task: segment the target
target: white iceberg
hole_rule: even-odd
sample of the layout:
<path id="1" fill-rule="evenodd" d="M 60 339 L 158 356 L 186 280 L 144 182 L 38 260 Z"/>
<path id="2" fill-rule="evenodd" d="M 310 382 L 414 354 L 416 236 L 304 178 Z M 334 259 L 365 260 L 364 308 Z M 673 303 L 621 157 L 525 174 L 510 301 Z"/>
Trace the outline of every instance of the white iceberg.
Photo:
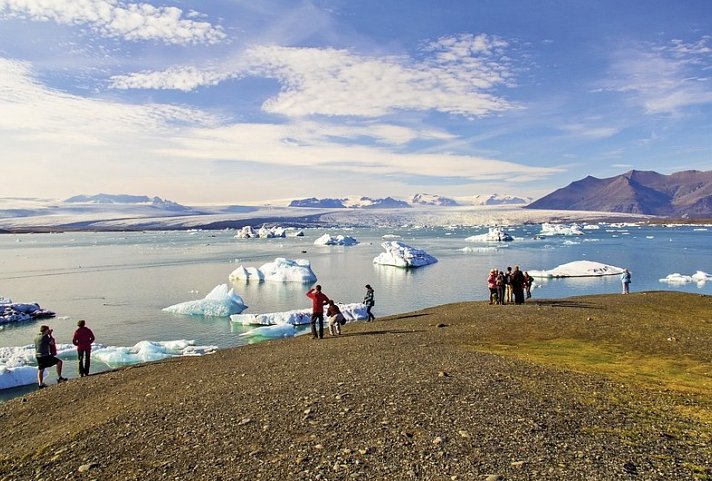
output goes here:
<path id="1" fill-rule="evenodd" d="M 528 272 L 531 277 L 544 278 L 579 277 L 592 277 L 612 275 L 619 275 L 624 272 L 623 268 L 608 265 L 592 261 L 583 260 L 581 261 L 576 261 L 560 265 L 550 270 L 529 270 Z"/>
<path id="2" fill-rule="evenodd" d="M 165 359 L 172 357 L 189 356 L 199 356 L 212 353 L 217 350 L 217 346 L 196 346 L 194 341 L 190 340 L 177 340 L 175 341 L 164 341 L 160 342 L 148 341 L 142 341 L 131 347 L 106 347 L 94 350 L 92 353 L 92 359 L 96 359 L 113 368 L 121 366 Z"/>
<path id="3" fill-rule="evenodd" d="M 287 229 L 278 226 L 268 227 L 264 225 L 256 231 L 250 226 L 245 226 L 233 237 L 238 238 L 270 238 L 287 237 Z M 299 234 L 296 232 L 295 236 Z"/>
<path id="4" fill-rule="evenodd" d="M 268 325 L 255 328 L 240 334 L 240 337 L 244 337 L 248 338 L 252 341 L 256 341 L 266 339 L 272 339 L 288 337 L 293 337 L 299 332 L 294 324 L 278 324 L 276 325 Z"/>
<path id="5" fill-rule="evenodd" d="M 192 301 L 187 301 L 164 308 L 163 311 L 179 314 L 221 317 L 226 317 L 232 314 L 237 314 L 243 311 L 247 308 L 243 300 L 239 295 L 235 294 L 233 289 L 229 289 L 227 284 L 222 284 L 215 287 L 204 299 Z"/>
<path id="6" fill-rule="evenodd" d="M 16 347 L 0 347 L 0 389 L 6 389 L 20 386 L 33 384 L 37 382 L 37 367 L 35 353 L 35 349 L 34 344 Z M 70 358 L 75 359 L 76 347 L 71 344 L 57 344 L 57 356 L 63 358 Z M 95 343 L 93 347 L 104 347 Z"/>
<path id="7" fill-rule="evenodd" d="M 406 268 L 423 266 L 436 263 L 437 259 L 424 251 L 416 248 L 411 247 L 399 241 L 390 241 L 380 244 L 386 251 L 373 259 L 373 263 L 383 265 L 388 265 Z"/>
<path id="8" fill-rule="evenodd" d="M 314 283 L 318 279 L 312 270 L 309 261 L 305 259 L 296 259 L 276 258 L 273 262 L 265 263 L 259 268 L 239 266 L 229 276 L 230 281 L 264 281 L 287 282 Z"/>
<path id="9" fill-rule="evenodd" d="M 238 238 L 253 238 L 257 237 L 257 234 L 251 226 L 245 226 L 233 237 Z"/>
<path id="10" fill-rule="evenodd" d="M 490 227 L 487 233 L 482 234 L 478 235 L 474 235 L 466 238 L 465 241 L 480 242 L 506 242 L 514 240 L 513 236 L 509 234 L 501 227 Z"/>
<path id="11" fill-rule="evenodd" d="M 693 283 L 704 284 L 709 281 L 712 282 L 712 275 L 702 271 L 698 270 L 696 273 L 690 276 L 678 273 L 674 273 L 669 275 L 662 279 L 659 279 L 660 282 L 665 282 L 671 284 L 680 284 Z"/>
<path id="12" fill-rule="evenodd" d="M 237 314 L 230 316 L 231 321 L 243 325 L 260 325 L 264 326 L 281 325 L 302 325 L 310 323 L 311 313 L 311 309 L 300 309 L 280 312 L 257 314 Z M 366 306 L 363 303 L 337 304 L 343 315 L 350 320 L 361 320 L 367 318 Z"/>
<path id="13" fill-rule="evenodd" d="M 563 224 L 541 223 L 541 231 L 539 235 L 544 236 L 573 236 L 584 235 L 583 231 L 579 225 L 574 223 L 569 225 Z"/>
<path id="14" fill-rule="evenodd" d="M 320 245 L 329 246 L 333 245 L 340 246 L 352 246 L 358 244 L 358 241 L 354 238 L 350 236 L 346 236 L 342 235 L 333 236 L 328 234 L 325 234 L 320 237 L 314 241 L 314 245 Z"/>

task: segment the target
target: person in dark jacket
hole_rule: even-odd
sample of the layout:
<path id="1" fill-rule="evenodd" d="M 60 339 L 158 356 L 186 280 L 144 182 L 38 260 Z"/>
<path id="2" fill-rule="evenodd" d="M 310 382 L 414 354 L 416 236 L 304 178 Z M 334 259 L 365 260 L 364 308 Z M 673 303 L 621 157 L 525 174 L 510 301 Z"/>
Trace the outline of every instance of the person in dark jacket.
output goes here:
<path id="1" fill-rule="evenodd" d="M 519 268 L 519 266 L 515 266 L 511 276 L 510 284 L 515 304 L 524 304 L 524 292 L 526 281 L 523 272 Z"/>
<path id="2" fill-rule="evenodd" d="M 52 366 L 56 366 L 57 380 L 57 384 L 68 380 L 62 376 L 62 368 L 63 362 L 56 355 L 56 348 L 55 341 L 52 335 L 52 330 L 46 325 L 41 325 L 39 333 L 34 337 L 35 349 L 35 354 L 38 365 L 38 385 L 39 389 L 47 387 L 44 383 L 44 370 Z"/>
<path id="3" fill-rule="evenodd" d="M 85 324 L 85 320 L 79 320 L 77 324 L 78 326 L 73 336 L 72 342 L 77 348 L 79 371 L 81 377 L 88 376 L 90 367 L 91 344 L 95 341 L 95 337 L 93 333 Z"/>
<path id="4" fill-rule="evenodd" d="M 367 314 L 368 316 L 366 321 L 368 322 L 373 321 L 377 318 L 372 314 L 371 309 L 375 304 L 374 293 L 374 289 L 367 283 L 365 287 L 366 289 L 366 294 L 363 301 L 364 305 L 366 305 L 367 309 Z"/>
<path id="5" fill-rule="evenodd" d="M 315 288 L 310 289 L 306 294 L 312 301 L 311 327 L 312 337 L 314 339 L 323 339 L 323 331 L 324 313 L 323 306 L 329 303 L 329 298 L 321 292 L 321 285 L 316 285 Z M 319 322 L 319 331 L 317 337 L 316 323 L 317 319 Z"/>

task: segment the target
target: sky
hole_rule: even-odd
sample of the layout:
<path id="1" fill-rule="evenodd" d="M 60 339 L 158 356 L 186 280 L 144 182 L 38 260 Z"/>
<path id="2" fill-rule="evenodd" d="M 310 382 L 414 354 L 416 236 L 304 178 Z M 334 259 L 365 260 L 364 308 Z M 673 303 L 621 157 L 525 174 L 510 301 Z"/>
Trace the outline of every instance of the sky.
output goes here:
<path id="1" fill-rule="evenodd" d="M 0 170 L 3 180 L 0 197 L 66 198 L 74 195 L 103 193 L 157 196 L 185 204 L 268 203 L 275 199 L 358 196 L 409 198 L 418 192 L 458 197 L 497 193 L 537 198 L 589 175 L 605 179 L 637 168 L 667 174 L 683 170 L 712 170 L 712 0 L 408 0 L 153 0 L 144 3 L 119 0 L 0 0 Z"/>

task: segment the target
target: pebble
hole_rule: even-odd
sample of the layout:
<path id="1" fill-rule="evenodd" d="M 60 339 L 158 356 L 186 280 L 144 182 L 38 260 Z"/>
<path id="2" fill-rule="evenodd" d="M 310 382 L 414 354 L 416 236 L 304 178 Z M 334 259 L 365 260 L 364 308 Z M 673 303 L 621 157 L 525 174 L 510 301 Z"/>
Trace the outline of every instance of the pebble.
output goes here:
<path id="1" fill-rule="evenodd" d="M 78 472 L 82 473 L 98 467 L 100 465 L 96 462 L 92 462 L 82 465 L 78 468 Z"/>

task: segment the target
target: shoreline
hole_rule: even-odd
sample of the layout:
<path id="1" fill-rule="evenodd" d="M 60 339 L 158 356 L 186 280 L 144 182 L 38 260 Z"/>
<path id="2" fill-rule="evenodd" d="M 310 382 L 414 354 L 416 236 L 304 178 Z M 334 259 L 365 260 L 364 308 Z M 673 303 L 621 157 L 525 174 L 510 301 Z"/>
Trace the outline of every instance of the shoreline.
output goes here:
<path id="1" fill-rule="evenodd" d="M 704 315 L 712 306 L 711 296 L 656 291 L 628 295 L 600 295 L 538 300 L 524 305 L 489 306 L 485 301 L 456 303 L 380 318 L 376 322 L 347 324 L 343 335 L 314 342 L 305 336 L 221 350 L 209 356 L 147 363 L 74 380 L 0 404 L 0 424 L 7 445 L 0 453 L 0 480 L 53 479 L 52 473 L 70 473 L 85 469 L 93 479 L 120 480 L 170 478 L 189 479 L 366 479 L 494 479 L 630 479 L 632 469 L 643 479 L 691 479 L 695 471 L 709 477 L 712 463 L 712 381 L 702 366 L 711 362 L 712 326 Z M 695 361 L 689 367 L 703 382 L 679 378 L 658 363 L 667 359 Z M 611 372 L 601 363 L 586 364 L 589 349 L 605 350 L 620 359 Z M 648 366 L 658 370 L 651 378 L 644 375 Z M 40 418 L 46 430 L 35 429 Z M 665 340 L 673 332 L 677 341 Z M 632 323 L 646 329 L 630 329 Z"/>

